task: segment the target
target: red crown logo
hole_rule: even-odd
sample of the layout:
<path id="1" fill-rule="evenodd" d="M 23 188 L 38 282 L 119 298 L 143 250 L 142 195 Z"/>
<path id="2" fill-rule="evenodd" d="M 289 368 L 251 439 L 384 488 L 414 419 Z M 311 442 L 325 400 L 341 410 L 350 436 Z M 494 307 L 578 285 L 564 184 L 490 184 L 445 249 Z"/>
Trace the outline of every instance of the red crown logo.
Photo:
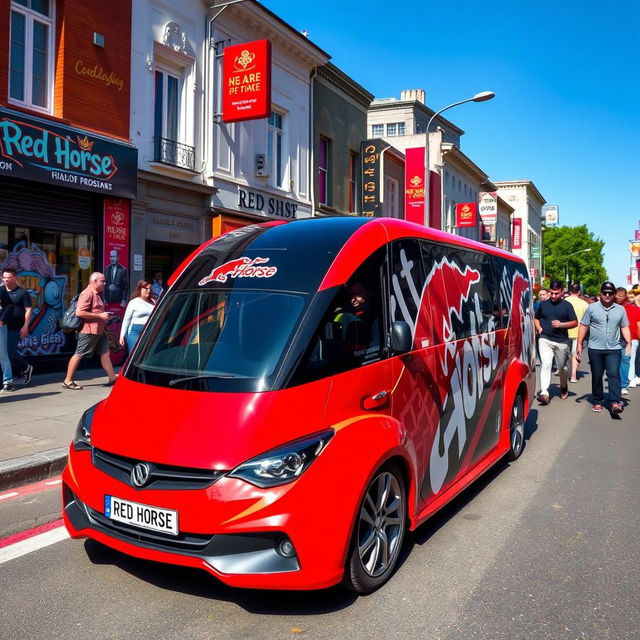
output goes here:
<path id="1" fill-rule="evenodd" d="M 78 144 L 82 150 L 87 151 L 91 151 L 94 144 L 94 142 L 89 140 L 87 136 L 86 135 L 82 138 L 76 135 Z"/>

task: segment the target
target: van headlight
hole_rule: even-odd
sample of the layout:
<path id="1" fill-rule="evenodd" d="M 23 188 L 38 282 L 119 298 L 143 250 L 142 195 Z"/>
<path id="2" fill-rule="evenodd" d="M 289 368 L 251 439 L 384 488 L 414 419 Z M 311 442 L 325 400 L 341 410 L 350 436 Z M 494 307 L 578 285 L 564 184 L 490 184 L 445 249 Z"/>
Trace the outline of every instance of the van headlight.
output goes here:
<path id="1" fill-rule="evenodd" d="M 334 435 L 334 431 L 330 430 L 308 436 L 264 453 L 240 465 L 230 472 L 229 476 L 241 479 L 263 488 L 277 486 L 291 482 L 301 475 L 314 461 L 320 454 Z"/>
<path id="2" fill-rule="evenodd" d="M 90 437 L 92 420 L 96 409 L 99 403 L 98 403 L 85 411 L 79 421 L 75 433 L 73 440 L 73 445 L 76 451 L 90 450 Z"/>

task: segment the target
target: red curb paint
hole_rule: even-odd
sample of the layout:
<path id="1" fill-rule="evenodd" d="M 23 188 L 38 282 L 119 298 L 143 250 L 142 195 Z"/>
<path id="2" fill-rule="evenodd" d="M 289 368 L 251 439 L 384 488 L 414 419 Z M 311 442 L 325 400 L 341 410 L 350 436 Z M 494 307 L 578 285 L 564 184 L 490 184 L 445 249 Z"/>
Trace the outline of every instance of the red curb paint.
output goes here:
<path id="1" fill-rule="evenodd" d="M 0 549 L 22 541 L 37 535 L 63 526 L 63 520 L 61 518 L 56 520 L 22 532 L 17 533 L 0 540 Z"/>

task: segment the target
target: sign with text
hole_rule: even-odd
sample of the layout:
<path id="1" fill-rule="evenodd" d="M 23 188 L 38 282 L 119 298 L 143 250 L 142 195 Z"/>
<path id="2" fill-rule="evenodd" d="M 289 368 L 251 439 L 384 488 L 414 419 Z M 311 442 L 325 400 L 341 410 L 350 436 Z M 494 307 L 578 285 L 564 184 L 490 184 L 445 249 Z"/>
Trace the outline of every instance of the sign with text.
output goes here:
<path id="1" fill-rule="evenodd" d="M 556 205 L 548 205 L 543 208 L 543 215 L 546 227 L 557 227 L 559 223 L 559 207 Z"/>
<path id="2" fill-rule="evenodd" d="M 104 242 L 103 246 L 105 262 L 104 272 L 106 284 L 103 296 L 105 303 L 105 310 L 111 313 L 106 330 L 112 361 L 115 366 L 122 363 L 126 356 L 126 352 L 119 342 L 120 329 L 126 306 L 130 297 L 129 258 L 130 228 L 130 201 L 125 199 L 111 198 L 104 198 L 104 227 L 103 232 Z"/>
<path id="3" fill-rule="evenodd" d="M 423 225 L 425 222 L 425 147 L 409 148 L 405 150 L 405 219 Z"/>
<path id="4" fill-rule="evenodd" d="M 498 197 L 497 192 L 479 192 L 479 211 L 482 222 L 486 225 L 495 225 L 497 220 L 497 201 Z"/>
<path id="5" fill-rule="evenodd" d="M 518 218 L 512 220 L 512 249 L 522 249 L 522 220 Z"/>
<path id="6" fill-rule="evenodd" d="M 389 146 L 383 141 L 379 139 L 364 140 L 361 145 L 362 167 L 363 172 L 362 181 L 362 215 L 369 217 L 378 217 L 382 215 L 382 199 L 381 195 L 382 175 L 382 151 Z"/>
<path id="7" fill-rule="evenodd" d="M 44 119 L 34 118 L 21 113 L 0 109 L 0 175 L 53 184 L 114 196 L 133 198 L 137 195 L 137 150 L 130 146 L 114 142 L 90 133 L 52 123 Z"/>
<path id="8" fill-rule="evenodd" d="M 223 56 L 222 119 L 224 123 L 250 120 L 268 117 L 271 112 L 271 43 L 266 39 L 225 47 Z"/>
<path id="9" fill-rule="evenodd" d="M 466 203 L 456 203 L 456 227 L 460 228 L 467 227 L 474 227 L 477 223 L 477 206 L 475 202 L 470 202 Z"/>

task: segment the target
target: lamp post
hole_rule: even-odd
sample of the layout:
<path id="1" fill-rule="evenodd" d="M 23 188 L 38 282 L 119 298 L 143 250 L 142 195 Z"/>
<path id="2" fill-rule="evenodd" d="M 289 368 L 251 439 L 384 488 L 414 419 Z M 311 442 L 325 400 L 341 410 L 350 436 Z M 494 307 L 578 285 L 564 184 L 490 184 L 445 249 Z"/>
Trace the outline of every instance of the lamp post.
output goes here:
<path id="1" fill-rule="evenodd" d="M 434 113 L 430 118 L 426 127 L 425 162 L 425 226 L 429 226 L 430 202 L 430 179 L 429 156 L 429 133 L 431 124 L 436 117 L 445 111 L 453 107 L 470 102 L 481 102 L 489 100 L 495 97 L 495 93 L 491 91 L 483 91 L 471 97 L 451 104 Z"/>
<path id="2" fill-rule="evenodd" d="M 566 262 L 565 277 L 567 289 L 570 285 L 569 278 L 569 258 L 570 258 L 581 253 L 588 252 L 589 252 L 593 249 L 591 247 L 583 249 L 568 255 L 566 258 Z"/>

